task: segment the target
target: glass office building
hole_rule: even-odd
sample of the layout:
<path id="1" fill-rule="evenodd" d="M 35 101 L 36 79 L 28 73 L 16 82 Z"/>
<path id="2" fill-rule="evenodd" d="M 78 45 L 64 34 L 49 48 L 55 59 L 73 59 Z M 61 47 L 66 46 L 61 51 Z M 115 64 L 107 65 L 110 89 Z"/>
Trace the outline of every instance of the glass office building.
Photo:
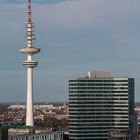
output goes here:
<path id="1" fill-rule="evenodd" d="M 93 71 L 88 73 L 88 76 L 85 77 L 73 78 L 69 80 L 69 139 L 72 140 L 108 140 L 109 136 L 109 134 L 111 131 L 116 129 L 117 131 L 122 132 L 125 130 L 129 130 L 129 131 L 133 132 L 134 128 L 134 80 L 133 78 L 123 77 L 112 77 L 111 73 L 109 72 L 103 72 Z"/>

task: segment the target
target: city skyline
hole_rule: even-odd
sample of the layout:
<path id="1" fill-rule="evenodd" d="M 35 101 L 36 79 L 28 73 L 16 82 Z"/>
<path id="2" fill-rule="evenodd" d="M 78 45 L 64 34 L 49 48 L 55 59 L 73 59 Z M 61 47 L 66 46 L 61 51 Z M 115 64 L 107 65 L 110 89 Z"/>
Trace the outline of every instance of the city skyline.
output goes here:
<path id="1" fill-rule="evenodd" d="M 139 93 L 140 89 L 140 77 L 139 73 L 140 67 L 139 61 L 140 57 L 139 53 L 140 49 L 140 8 L 139 10 L 140 2 L 136 0 L 132 2 L 125 0 L 112 1 L 108 0 L 103 1 L 95 0 L 55 0 L 44 2 L 46 1 L 33 0 L 33 18 L 36 28 L 35 27 L 36 36 L 35 47 L 41 48 L 42 52 L 35 57 L 39 62 L 39 66 L 36 68 L 34 78 L 34 101 L 59 101 L 68 100 L 68 79 L 77 75 L 82 76 L 83 73 L 90 70 L 108 70 L 113 72 L 113 75 L 122 75 L 135 78 L 136 88 L 136 102 L 140 102 L 140 97 Z M 11 101 L 25 101 L 26 97 L 25 80 L 26 82 L 25 71 L 20 63 L 24 57 L 20 55 L 18 51 L 19 48 L 25 47 L 25 38 L 24 40 L 25 31 L 26 5 L 17 0 L 11 2 L 8 0 L 1 0 L 0 5 L 0 31 L 1 29 L 0 38 L 1 49 L 0 56 L 0 102 Z"/>

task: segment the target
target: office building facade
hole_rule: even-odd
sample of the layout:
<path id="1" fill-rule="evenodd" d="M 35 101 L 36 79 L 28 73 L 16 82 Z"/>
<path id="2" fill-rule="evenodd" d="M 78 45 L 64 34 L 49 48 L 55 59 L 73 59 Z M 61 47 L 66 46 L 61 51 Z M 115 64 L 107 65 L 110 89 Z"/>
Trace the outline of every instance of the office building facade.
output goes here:
<path id="1" fill-rule="evenodd" d="M 93 71 L 88 73 L 88 76 L 84 77 L 74 78 L 70 80 L 69 81 L 69 139 L 72 140 L 108 140 L 109 138 L 110 132 L 116 130 L 116 132 L 123 132 L 130 131 L 132 132 L 129 137 L 133 138 L 132 137 L 134 129 L 134 80 L 133 78 L 123 77 L 112 77 L 111 73 L 109 72 L 103 72 Z"/>

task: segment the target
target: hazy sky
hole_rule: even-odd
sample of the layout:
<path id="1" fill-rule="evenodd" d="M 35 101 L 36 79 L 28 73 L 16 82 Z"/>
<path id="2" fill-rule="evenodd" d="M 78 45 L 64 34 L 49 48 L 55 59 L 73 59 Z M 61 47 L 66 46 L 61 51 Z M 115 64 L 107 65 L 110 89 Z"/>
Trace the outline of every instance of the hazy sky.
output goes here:
<path id="1" fill-rule="evenodd" d="M 136 101 L 140 101 L 140 0 L 60 0 L 32 0 L 33 20 L 35 24 L 35 28 L 36 40 L 33 46 L 41 48 L 41 53 L 34 55 L 34 60 L 39 61 L 39 65 L 34 70 L 34 101 L 61 101 L 68 100 L 68 79 L 75 76 L 83 76 L 90 70 L 111 70 L 114 76 L 125 76 L 135 78 L 136 88 Z M 25 0 L 0 0 L 0 56 L 0 102 L 11 101 L 26 101 L 26 69 L 22 66 L 21 61 L 26 60 L 26 55 L 22 54 L 17 50 L 20 48 L 25 47 L 25 22 L 27 18 L 27 0 L 23 2 Z"/>

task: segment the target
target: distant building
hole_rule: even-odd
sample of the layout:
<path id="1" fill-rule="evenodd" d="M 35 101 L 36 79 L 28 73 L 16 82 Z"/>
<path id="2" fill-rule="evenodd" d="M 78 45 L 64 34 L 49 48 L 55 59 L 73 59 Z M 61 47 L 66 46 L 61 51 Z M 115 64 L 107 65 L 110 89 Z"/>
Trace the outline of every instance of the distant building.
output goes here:
<path id="1" fill-rule="evenodd" d="M 117 131 L 122 133 L 118 136 L 124 136 L 125 134 L 132 139 L 135 137 L 136 128 L 136 124 L 135 122 L 136 118 L 134 108 L 134 79 L 126 77 L 112 77 L 111 72 L 92 71 L 88 73 L 88 76 L 84 77 L 74 78 L 69 81 L 69 139 L 72 140 L 108 140 L 111 132 Z M 127 131 L 131 132 L 128 136 Z"/>
<path id="2" fill-rule="evenodd" d="M 63 136 L 63 140 L 69 140 L 69 133 L 66 132 L 66 134 L 64 131 Z"/>
<path id="3" fill-rule="evenodd" d="M 26 134 L 23 135 L 11 136 L 10 135 L 8 140 L 62 140 L 62 133 L 58 132 L 54 132 L 52 133 L 47 133 L 49 134 L 45 133 L 43 133 L 28 135 L 30 134 L 24 135 Z M 3 140 L 5 140 L 4 138 Z"/>
<path id="4" fill-rule="evenodd" d="M 3 126 L 0 126 L 0 140 L 8 140 L 8 128 Z"/>
<path id="5" fill-rule="evenodd" d="M 140 128 L 140 105 L 135 104 L 137 105 L 136 106 L 135 111 L 137 112 L 138 118 L 138 125 Z"/>
<path id="6" fill-rule="evenodd" d="M 10 109 L 26 109 L 26 106 L 24 105 L 11 105 L 7 108 Z"/>
<path id="7" fill-rule="evenodd" d="M 137 113 L 137 117 L 138 119 L 137 118 L 138 124 L 138 140 L 140 139 L 140 104 L 138 103 L 136 103 L 136 107 L 135 110 Z"/>
<path id="8" fill-rule="evenodd" d="M 53 104 L 51 104 L 45 105 L 41 104 L 39 105 L 33 105 L 34 107 L 34 109 L 53 109 L 54 108 Z M 26 105 L 11 105 L 7 108 L 10 109 L 26 109 Z"/>

